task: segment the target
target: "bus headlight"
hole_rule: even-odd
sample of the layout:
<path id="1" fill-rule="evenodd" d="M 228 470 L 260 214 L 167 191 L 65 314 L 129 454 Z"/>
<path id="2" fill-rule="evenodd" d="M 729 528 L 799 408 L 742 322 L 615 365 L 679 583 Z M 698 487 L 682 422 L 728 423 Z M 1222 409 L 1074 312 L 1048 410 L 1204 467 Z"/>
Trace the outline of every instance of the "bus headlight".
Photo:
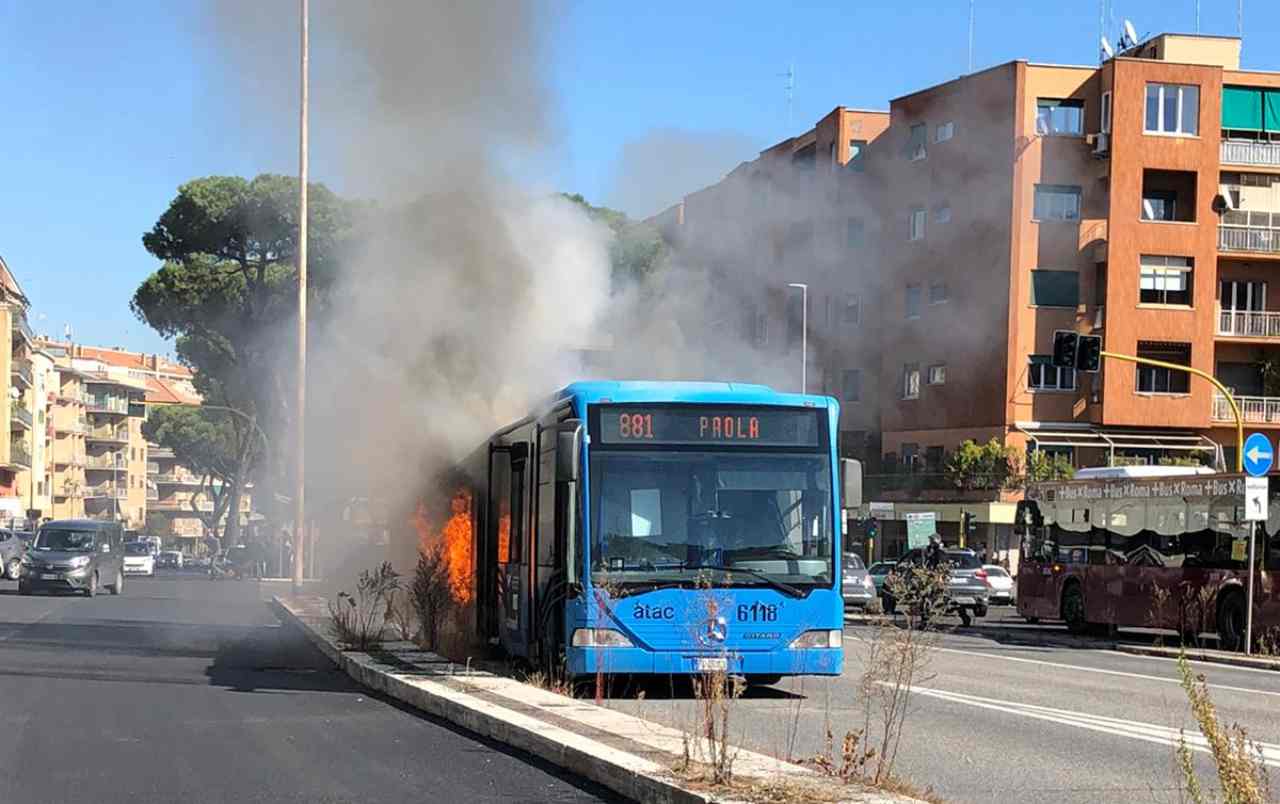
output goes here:
<path id="1" fill-rule="evenodd" d="M 842 630 L 811 630 L 803 633 L 789 644 L 789 648 L 794 649 L 831 648 L 842 648 Z"/>
<path id="2" fill-rule="evenodd" d="M 579 628 L 574 630 L 571 639 L 571 647 L 633 647 L 633 643 L 622 633 L 614 629 L 602 628 Z"/>

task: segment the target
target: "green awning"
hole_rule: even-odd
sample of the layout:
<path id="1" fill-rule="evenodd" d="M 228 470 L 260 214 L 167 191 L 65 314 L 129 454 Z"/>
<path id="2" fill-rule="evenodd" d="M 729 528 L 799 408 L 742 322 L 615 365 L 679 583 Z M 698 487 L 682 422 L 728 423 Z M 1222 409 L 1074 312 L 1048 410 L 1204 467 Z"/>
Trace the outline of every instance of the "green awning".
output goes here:
<path id="1" fill-rule="evenodd" d="M 1265 94 L 1265 130 L 1269 132 L 1280 132 L 1280 91 L 1274 90 L 1268 90 Z"/>
<path id="2" fill-rule="evenodd" d="M 1224 86 L 1222 98 L 1222 127 L 1226 129 L 1259 131 L 1263 130 L 1263 90 L 1255 88 Z M 1276 102 L 1280 104 L 1280 93 L 1276 97 Z M 1280 106 L 1276 109 L 1280 113 Z"/>

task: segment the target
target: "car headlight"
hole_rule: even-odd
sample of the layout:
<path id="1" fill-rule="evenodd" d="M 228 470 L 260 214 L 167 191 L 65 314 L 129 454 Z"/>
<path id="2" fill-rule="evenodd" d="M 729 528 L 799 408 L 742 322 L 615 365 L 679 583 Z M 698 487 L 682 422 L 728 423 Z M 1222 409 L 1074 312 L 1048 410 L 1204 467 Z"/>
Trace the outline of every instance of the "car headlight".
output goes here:
<path id="1" fill-rule="evenodd" d="M 82 568 L 88 566 L 92 559 L 88 556 L 79 556 L 70 560 L 69 565 L 73 568 Z"/>
<path id="2" fill-rule="evenodd" d="M 870 576 L 864 576 L 862 582 L 864 587 L 868 590 L 874 590 L 874 583 Z"/>
<path id="3" fill-rule="evenodd" d="M 602 628 L 579 628 L 574 630 L 571 641 L 572 647 L 633 647 L 633 644 L 626 635 L 614 629 Z"/>
<path id="4" fill-rule="evenodd" d="M 834 630 L 811 630 L 803 633 L 789 644 L 789 648 L 794 649 L 831 648 L 842 648 L 842 630 L 836 629 Z"/>

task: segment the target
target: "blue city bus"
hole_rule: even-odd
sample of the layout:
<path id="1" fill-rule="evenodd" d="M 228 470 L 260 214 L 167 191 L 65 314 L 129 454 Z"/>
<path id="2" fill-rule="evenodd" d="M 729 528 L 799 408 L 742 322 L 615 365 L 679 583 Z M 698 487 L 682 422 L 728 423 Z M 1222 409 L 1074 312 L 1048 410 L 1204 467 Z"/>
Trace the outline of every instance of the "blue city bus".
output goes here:
<path id="1" fill-rule="evenodd" d="M 754 683 L 772 683 L 787 675 L 839 675 L 843 662 L 841 569 L 842 507 L 861 504 L 861 464 L 837 459 L 838 402 L 828 397 L 778 393 L 764 386 L 719 382 L 576 382 L 557 393 L 535 413 L 495 433 L 471 458 L 478 634 L 506 654 L 575 678 L 602 673 L 683 675 L 721 670 Z"/>

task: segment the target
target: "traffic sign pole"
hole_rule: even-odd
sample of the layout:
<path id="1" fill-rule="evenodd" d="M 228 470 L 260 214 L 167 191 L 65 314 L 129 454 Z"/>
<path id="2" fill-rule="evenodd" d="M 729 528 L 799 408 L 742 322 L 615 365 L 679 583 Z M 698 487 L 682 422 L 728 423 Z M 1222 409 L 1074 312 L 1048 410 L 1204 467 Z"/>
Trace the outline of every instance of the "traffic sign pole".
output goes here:
<path id="1" fill-rule="evenodd" d="M 1245 655 L 1252 655 L 1252 626 L 1254 602 L 1254 580 L 1257 522 L 1266 520 L 1269 512 L 1269 482 L 1266 476 L 1273 464 L 1275 452 L 1270 440 L 1263 434 L 1254 432 L 1244 443 L 1244 467 L 1250 476 L 1245 479 L 1245 517 L 1249 522 L 1249 540 L 1247 562 L 1247 581 L 1245 639 Z"/>
<path id="2" fill-rule="evenodd" d="M 1251 520 L 1250 525 L 1248 562 L 1247 603 L 1245 639 L 1245 656 L 1251 655 L 1252 643 L 1252 624 L 1253 618 L 1254 584 L 1255 550 L 1257 522 Z"/>

